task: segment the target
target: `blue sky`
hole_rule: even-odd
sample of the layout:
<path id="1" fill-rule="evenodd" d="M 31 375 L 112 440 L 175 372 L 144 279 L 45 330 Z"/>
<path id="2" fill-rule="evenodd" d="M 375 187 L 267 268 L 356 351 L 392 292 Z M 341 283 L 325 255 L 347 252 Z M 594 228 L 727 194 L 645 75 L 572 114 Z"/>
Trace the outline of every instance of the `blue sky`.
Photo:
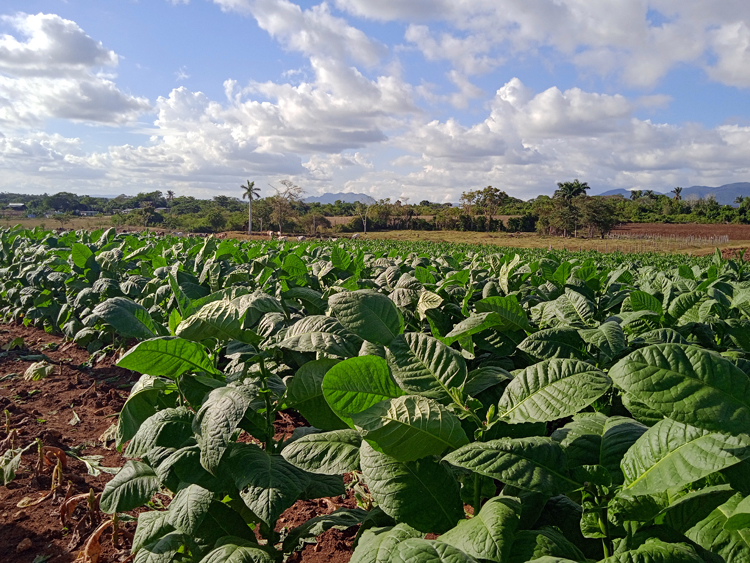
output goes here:
<path id="1" fill-rule="evenodd" d="M 745 1 L 672 0 L 591 2 L 584 0 L 331 0 L 326 3 L 279 0 L 5 0 L 0 7 L 0 191 L 38 193 L 64 190 L 101 195 L 159 190 L 200 197 L 239 194 L 239 184 L 251 178 L 267 192 L 282 179 L 291 179 L 312 195 L 328 191 L 366 192 L 374 197 L 457 202 L 462 191 L 493 185 L 523 199 L 554 191 L 556 182 L 577 178 L 589 182 L 595 192 L 615 188 L 669 190 L 674 186 L 715 185 L 750 179 L 750 5 Z"/>

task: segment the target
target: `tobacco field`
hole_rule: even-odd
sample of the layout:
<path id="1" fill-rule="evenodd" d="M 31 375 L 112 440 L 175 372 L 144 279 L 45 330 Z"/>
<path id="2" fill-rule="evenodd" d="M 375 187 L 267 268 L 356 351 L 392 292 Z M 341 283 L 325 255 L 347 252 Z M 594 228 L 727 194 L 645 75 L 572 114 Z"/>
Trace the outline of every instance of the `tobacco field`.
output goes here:
<path id="1" fill-rule="evenodd" d="M 22 323 L 66 336 L 95 358 L 115 354 L 118 366 L 141 374 L 116 420 L 116 444 L 128 460 L 97 498 L 110 523 L 138 514 L 131 550 L 134 563 L 280 563 L 330 529 L 355 530 L 352 563 L 564 562 L 651 563 L 750 562 L 750 263 L 722 258 L 655 254 L 631 255 L 380 241 L 259 242 L 119 234 L 112 229 L 88 233 L 14 229 L 0 231 L 0 314 L 6 323 Z M 340 508 L 290 528 L 279 526 L 279 516 L 301 499 L 334 499 L 350 493 L 356 500 L 355 508 Z M 0 442 L 0 474 L 7 485 L 34 444 L 5 442 Z M 290 414 L 304 421 L 288 439 L 275 438 L 274 421 Z M 149 501 L 158 493 L 171 498 L 166 508 Z"/>

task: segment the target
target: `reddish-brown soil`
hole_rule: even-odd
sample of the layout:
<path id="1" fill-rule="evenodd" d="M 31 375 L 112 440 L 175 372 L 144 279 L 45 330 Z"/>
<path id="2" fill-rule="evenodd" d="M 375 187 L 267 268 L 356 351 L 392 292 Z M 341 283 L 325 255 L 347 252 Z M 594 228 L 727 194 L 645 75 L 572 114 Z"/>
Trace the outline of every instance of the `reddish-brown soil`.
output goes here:
<path id="1" fill-rule="evenodd" d="M 17 432 L 16 445 L 25 446 L 39 437 L 45 445 L 68 450 L 82 447 L 80 455 L 102 455 L 101 466 L 118 468 L 124 462 L 117 452 L 99 439 L 115 420 L 134 378 L 130 372 L 113 366 L 111 356 L 90 369 L 82 365 L 90 358 L 86 351 L 37 329 L 13 325 L 0 325 L 0 343 L 2 347 L 19 336 L 25 341 L 23 349 L 0 352 L 0 407 L 10 413 L 9 426 Z M 29 563 L 39 556 L 50 556 L 48 562 L 60 563 L 72 561 L 90 530 L 83 526 L 75 529 L 84 507 L 78 509 L 66 527 L 62 525 L 59 513 L 62 498 L 51 498 L 29 508 L 18 508 L 18 502 L 27 497 L 38 499 L 50 490 L 52 467 L 46 466 L 38 476 L 34 468 L 38 459 L 37 447 L 33 447 L 24 456 L 16 478 L 5 487 L 0 485 L 0 552 L 4 563 Z M 88 474 L 84 463 L 68 457 L 62 483 L 71 483 L 71 495 L 86 493 L 91 489 L 98 494 L 112 475 L 103 472 L 95 477 Z M 55 367 L 53 375 L 38 381 L 24 381 L 23 374 L 32 362 L 27 356 L 45 354 Z M 119 552 L 112 547 L 111 535 L 108 531 L 102 538 L 102 561 L 118 561 L 125 552 Z M 7 438 L 3 416 L 2 439 Z M 132 532 L 133 524 L 129 523 L 122 527 Z M 57 344 L 57 350 L 48 349 L 47 344 Z M 79 423 L 71 424 L 77 416 Z"/>
<path id="2" fill-rule="evenodd" d="M 10 428 L 16 432 L 16 446 L 25 446 L 40 438 L 44 445 L 69 450 L 80 447 L 80 455 L 102 455 L 101 467 L 121 467 L 125 460 L 114 448 L 112 441 L 104 442 L 101 437 L 114 422 L 138 374 L 115 367 L 111 355 L 92 367 L 85 367 L 90 355 L 73 344 L 34 328 L 15 325 L 0 325 L 0 410 L 8 410 Z M 69 457 L 63 477 L 63 487 L 54 495 L 33 506 L 19 509 L 18 504 L 24 499 L 37 500 L 50 492 L 53 466 L 46 466 L 39 474 L 35 469 L 38 460 L 37 447 L 32 447 L 23 457 L 15 479 L 6 486 L 0 485 L 0 562 L 5 563 L 29 563 L 33 562 L 70 563 L 75 559 L 93 529 L 93 524 L 86 519 L 85 502 L 78 506 L 65 526 L 61 523 L 60 508 L 68 486 L 70 495 L 101 492 L 112 475 L 104 472 L 95 477 L 88 474 L 84 463 Z M 342 531 L 330 530 L 318 537 L 318 544 L 309 544 L 287 560 L 293 562 L 318 563 L 344 563 L 349 561 L 357 527 Z M 341 507 L 355 507 L 351 489 L 345 496 L 298 502 L 281 515 L 277 529 L 296 527 L 314 516 L 330 513 Z M 127 534 L 134 532 L 135 522 L 121 522 L 120 527 L 125 533 L 117 548 L 113 547 L 110 528 L 102 536 L 99 563 L 112 563 L 126 561 L 130 555 Z M 23 374 L 34 360 L 27 357 L 44 354 L 55 367 L 53 375 L 38 381 L 24 381 Z M 308 424 L 297 413 L 281 413 L 276 423 L 276 438 L 289 437 L 294 428 Z M 1 442 L 7 438 L 4 415 L 0 411 L 0 454 L 8 447 Z M 24 348 L 7 351 L 3 347 L 18 337 L 24 338 Z M 169 497 L 157 495 L 163 505 L 168 505 Z M 75 424 L 70 424 L 76 417 L 80 420 Z"/>
<path id="3" fill-rule="evenodd" d="M 750 247 L 732 247 L 728 248 L 721 249 L 723 259 L 733 259 L 738 260 L 742 258 L 745 261 L 750 261 Z"/>
<path id="4" fill-rule="evenodd" d="M 728 224 L 693 224 L 637 223 L 630 223 L 619 226 L 612 231 L 612 235 L 652 235 L 686 237 L 694 236 L 696 237 L 729 236 L 729 240 L 750 240 L 750 225 Z"/>

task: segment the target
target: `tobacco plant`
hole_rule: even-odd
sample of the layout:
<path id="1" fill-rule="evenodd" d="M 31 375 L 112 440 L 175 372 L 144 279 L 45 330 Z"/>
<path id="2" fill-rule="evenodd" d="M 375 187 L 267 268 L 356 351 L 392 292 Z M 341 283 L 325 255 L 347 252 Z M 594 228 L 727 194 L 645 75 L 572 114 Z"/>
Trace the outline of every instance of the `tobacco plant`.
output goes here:
<path id="1" fill-rule="evenodd" d="M 101 233 L 76 251 L 73 288 L 94 278 L 103 292 L 70 306 L 71 318 L 100 337 L 140 339 L 118 364 L 142 373 L 118 420 L 118 442 L 130 460 L 106 488 L 100 501 L 105 512 L 122 512 L 144 505 L 158 492 L 171 498 L 168 509 L 141 512 L 133 546 L 135 561 L 278 561 L 327 529 L 359 526 L 352 562 L 557 561 L 750 561 L 750 277 L 742 264 L 721 257 L 615 256 L 529 251 L 523 255 L 495 249 L 364 242 L 351 247 L 325 244 L 242 246 L 234 242 L 157 240 Z M 279 525 L 279 516 L 297 501 L 345 494 L 343 475 L 350 475 L 360 507 L 317 517 L 291 531 Z M 275 434 L 273 425 L 280 411 L 296 411 L 309 423 L 287 439 Z M 20 314 L 22 289 L 12 284 L 2 292 L 10 315 Z M 23 274 L 36 301 L 42 293 L 32 269 Z M 5 245 L 29 253 L 34 246 L 7 235 Z M 121 260 L 107 262 L 102 253 L 121 250 Z M 53 258 L 48 267 L 64 267 Z"/>

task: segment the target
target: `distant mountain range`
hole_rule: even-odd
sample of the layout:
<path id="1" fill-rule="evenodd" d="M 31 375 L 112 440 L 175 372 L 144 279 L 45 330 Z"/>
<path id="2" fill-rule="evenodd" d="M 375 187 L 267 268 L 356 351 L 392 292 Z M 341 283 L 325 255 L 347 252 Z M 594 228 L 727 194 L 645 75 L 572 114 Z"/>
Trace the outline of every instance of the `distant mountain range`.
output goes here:
<path id="1" fill-rule="evenodd" d="M 701 186 L 694 186 L 683 188 L 681 195 L 682 199 L 686 200 L 691 199 L 704 198 L 710 195 L 714 195 L 718 203 L 722 205 L 735 205 L 734 201 L 739 196 L 750 197 L 750 183 L 746 182 L 728 184 L 717 187 Z M 630 198 L 630 191 L 623 189 L 616 189 L 597 194 L 604 196 L 621 195 L 626 198 Z M 671 192 L 660 192 L 653 190 L 657 193 L 662 194 L 664 193 L 671 194 Z"/>
<path id="2" fill-rule="evenodd" d="M 325 193 L 319 196 L 313 196 L 307 197 L 302 200 L 305 203 L 310 203 L 333 204 L 338 200 L 347 203 L 354 203 L 358 202 L 370 204 L 377 203 L 375 199 L 365 194 L 359 193 L 348 193 L 340 192 L 338 193 Z"/>

